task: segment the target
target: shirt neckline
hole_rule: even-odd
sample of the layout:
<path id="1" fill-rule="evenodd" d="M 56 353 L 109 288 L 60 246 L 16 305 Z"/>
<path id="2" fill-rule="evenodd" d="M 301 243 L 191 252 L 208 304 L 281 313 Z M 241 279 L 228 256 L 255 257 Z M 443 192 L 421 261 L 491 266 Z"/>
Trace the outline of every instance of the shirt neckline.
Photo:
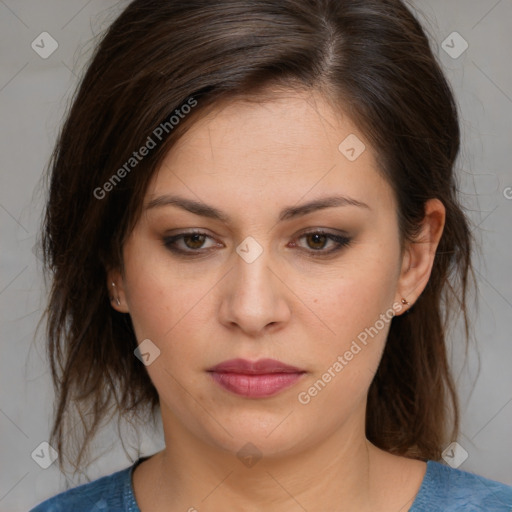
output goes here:
<path id="1" fill-rule="evenodd" d="M 127 512 L 141 512 L 135 499 L 135 494 L 133 484 L 133 472 L 138 465 L 152 456 L 145 456 L 138 459 L 129 469 L 124 488 L 124 499 Z M 426 460 L 427 468 L 419 489 L 409 510 L 410 512 L 414 512 L 415 508 L 425 499 L 425 494 L 433 478 L 433 475 L 437 467 L 436 465 L 443 465 L 433 460 Z"/>
<path id="2" fill-rule="evenodd" d="M 135 462 L 129 469 L 127 478 L 124 485 L 123 494 L 125 508 L 127 512 L 141 512 L 139 507 L 135 499 L 135 493 L 133 485 L 133 473 L 136 467 L 141 463 L 146 460 L 152 456 L 145 456 L 138 458 Z"/>

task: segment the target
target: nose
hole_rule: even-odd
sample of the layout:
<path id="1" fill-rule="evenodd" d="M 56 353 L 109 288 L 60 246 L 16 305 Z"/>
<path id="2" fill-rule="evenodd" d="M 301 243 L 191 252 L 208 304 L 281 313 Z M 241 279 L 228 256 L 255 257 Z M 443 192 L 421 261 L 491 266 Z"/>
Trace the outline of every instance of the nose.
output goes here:
<path id="1" fill-rule="evenodd" d="M 249 263 L 236 254 L 234 260 L 234 268 L 229 272 L 224 281 L 220 311 L 220 319 L 222 323 L 231 329 L 237 327 L 251 337 L 263 336 L 281 328 L 289 321 L 291 314 L 289 299 L 291 293 L 286 285 L 286 279 L 273 269 L 267 250 L 263 252 L 256 260 Z"/>

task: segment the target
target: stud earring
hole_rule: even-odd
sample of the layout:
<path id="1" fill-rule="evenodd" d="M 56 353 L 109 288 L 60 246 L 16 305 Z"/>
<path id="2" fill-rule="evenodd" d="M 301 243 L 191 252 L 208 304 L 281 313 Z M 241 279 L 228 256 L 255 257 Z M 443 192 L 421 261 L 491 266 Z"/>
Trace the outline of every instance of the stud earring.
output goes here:
<path id="1" fill-rule="evenodd" d="M 121 303 L 118 296 L 116 296 L 115 299 L 118 306 L 122 305 L 121 304 Z M 116 286 L 114 282 L 113 282 L 112 281 L 112 286 L 115 292 Z M 112 297 L 111 300 L 112 302 L 114 299 L 114 297 Z"/>
<path id="2" fill-rule="evenodd" d="M 401 301 L 404 306 L 408 306 L 411 304 L 404 298 L 402 298 Z M 407 315 L 411 313 L 412 305 L 410 309 L 409 307 L 404 313 L 404 315 Z"/>

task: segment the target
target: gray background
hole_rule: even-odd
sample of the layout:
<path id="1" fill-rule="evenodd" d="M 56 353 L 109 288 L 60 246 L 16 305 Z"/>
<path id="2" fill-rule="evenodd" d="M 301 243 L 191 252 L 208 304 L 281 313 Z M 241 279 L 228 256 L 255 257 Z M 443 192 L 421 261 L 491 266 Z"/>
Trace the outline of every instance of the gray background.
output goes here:
<path id="1" fill-rule="evenodd" d="M 114 430 L 106 430 L 95 444 L 99 458 L 82 477 L 67 480 L 59 473 L 56 462 L 44 470 L 31 458 L 31 453 L 48 437 L 52 404 L 52 390 L 41 333 L 35 337 L 35 330 L 44 302 L 44 291 L 39 260 L 33 252 L 42 206 L 41 194 L 37 191 L 42 171 L 46 164 L 72 91 L 94 44 L 94 38 L 105 29 L 125 3 L 108 0 L 0 0 L 0 147 L 1 151 L 0 196 L 0 327 L 1 339 L 0 406 L 0 511 L 24 511 L 57 492 L 128 466 L 132 462 L 122 449 Z M 462 434 L 457 441 L 469 454 L 459 468 L 512 485 L 512 390 L 510 320 L 512 313 L 512 269 L 511 265 L 512 177 L 510 166 L 512 99 L 512 77 L 510 63 L 512 52 L 512 0 L 424 0 L 415 2 L 441 62 L 454 88 L 461 112 L 463 146 L 458 166 L 464 201 L 482 249 L 475 257 L 480 294 L 479 309 L 474 308 L 475 329 L 467 361 L 461 348 L 461 329 L 454 330 L 450 349 L 462 405 Z M 138 440 L 126 430 L 127 448 L 132 459 L 136 458 L 139 441 L 142 454 L 150 454 L 164 446 L 158 433 L 144 432 Z M 43 59 L 32 49 L 31 44 L 45 30 L 57 40 L 59 47 L 49 58 Z M 457 58 L 449 57 L 441 44 L 455 30 L 468 42 L 469 48 Z M 447 39 L 454 52 L 462 48 L 458 39 Z"/>

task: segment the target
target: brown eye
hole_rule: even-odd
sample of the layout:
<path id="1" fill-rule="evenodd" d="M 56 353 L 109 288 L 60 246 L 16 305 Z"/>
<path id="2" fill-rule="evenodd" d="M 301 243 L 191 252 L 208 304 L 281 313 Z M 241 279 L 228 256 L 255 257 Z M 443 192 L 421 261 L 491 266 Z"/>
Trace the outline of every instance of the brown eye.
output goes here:
<path id="1" fill-rule="evenodd" d="M 197 234 L 193 234 L 191 235 L 186 235 L 182 237 L 185 244 L 189 249 L 200 249 L 201 247 L 204 243 L 206 237 L 205 235 Z M 191 241 L 191 244 L 187 243 L 187 240 Z"/>
<path id="2" fill-rule="evenodd" d="M 314 256 L 323 256 L 332 254 L 350 245 L 351 239 L 345 236 L 338 235 L 331 233 L 320 231 L 316 231 L 303 234 L 299 239 L 306 239 L 306 244 L 307 246 L 306 251 L 310 252 Z M 335 246 L 329 250 L 324 250 L 330 241 Z"/>
<path id="3" fill-rule="evenodd" d="M 308 242 L 309 247 L 316 250 L 320 250 L 324 248 L 326 244 L 326 243 L 329 239 L 328 238 L 325 234 L 314 233 L 312 234 L 305 235 L 305 236 Z"/>
<path id="4" fill-rule="evenodd" d="M 203 254 L 212 248 L 214 244 L 209 247 L 204 247 L 205 241 L 212 238 L 205 233 L 197 232 L 190 232 L 163 238 L 163 245 L 172 252 L 181 255 L 187 255 L 194 256 Z"/>

